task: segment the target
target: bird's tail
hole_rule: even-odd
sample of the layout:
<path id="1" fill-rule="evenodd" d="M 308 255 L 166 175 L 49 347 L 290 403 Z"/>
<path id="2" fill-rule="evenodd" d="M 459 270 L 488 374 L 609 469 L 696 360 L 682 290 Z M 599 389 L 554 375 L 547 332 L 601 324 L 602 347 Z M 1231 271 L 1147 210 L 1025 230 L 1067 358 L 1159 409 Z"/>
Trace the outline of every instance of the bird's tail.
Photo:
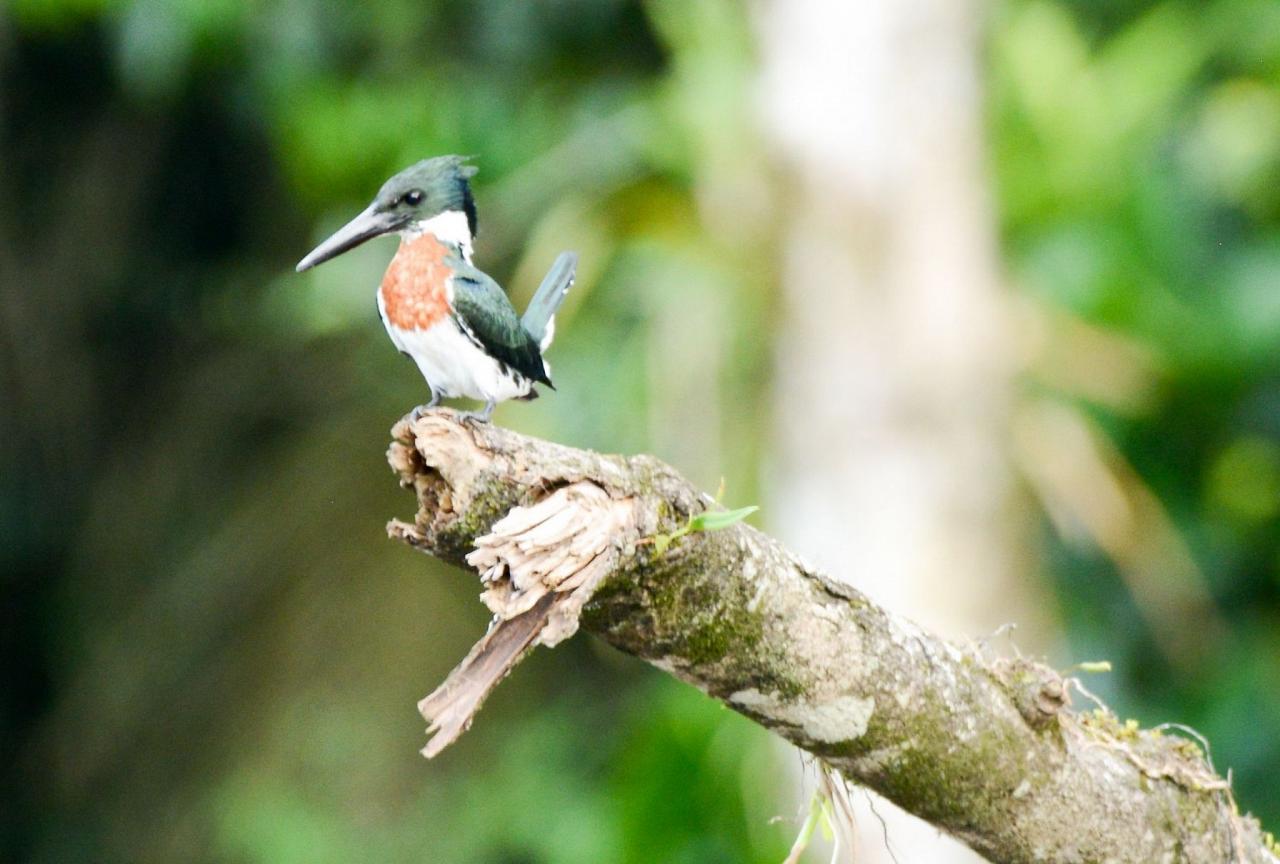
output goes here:
<path id="1" fill-rule="evenodd" d="M 577 260 L 576 252 L 562 252 L 557 258 L 534 295 L 521 320 L 522 326 L 539 345 L 540 350 L 545 351 L 551 343 L 554 336 L 556 313 L 574 282 Z"/>

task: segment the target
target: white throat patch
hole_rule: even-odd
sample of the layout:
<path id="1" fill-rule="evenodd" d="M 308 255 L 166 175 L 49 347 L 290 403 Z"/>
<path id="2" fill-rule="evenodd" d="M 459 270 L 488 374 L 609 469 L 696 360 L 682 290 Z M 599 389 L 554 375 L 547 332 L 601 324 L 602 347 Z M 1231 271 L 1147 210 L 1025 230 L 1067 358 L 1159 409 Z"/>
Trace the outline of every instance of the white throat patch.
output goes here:
<path id="1" fill-rule="evenodd" d="M 470 263 L 472 256 L 472 238 L 466 214 L 462 211 L 450 210 L 423 221 L 411 224 L 398 233 L 407 240 L 413 240 L 425 234 L 432 234 L 441 242 L 459 247 L 465 260 Z"/>

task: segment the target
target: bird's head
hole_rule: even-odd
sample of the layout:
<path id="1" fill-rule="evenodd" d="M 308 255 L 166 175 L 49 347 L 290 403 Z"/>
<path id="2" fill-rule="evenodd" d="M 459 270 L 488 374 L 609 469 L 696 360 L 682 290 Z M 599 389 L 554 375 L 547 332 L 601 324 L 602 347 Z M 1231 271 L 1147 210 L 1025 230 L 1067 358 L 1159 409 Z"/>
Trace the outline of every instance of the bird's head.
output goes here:
<path id="1" fill-rule="evenodd" d="M 296 269 L 301 272 L 339 255 L 374 237 L 392 232 L 407 235 L 433 233 L 443 242 L 460 247 L 468 257 L 476 228 L 476 212 L 468 180 L 477 171 L 461 156 L 443 156 L 424 160 L 398 173 L 385 182 L 369 206 L 318 246 L 299 262 Z"/>

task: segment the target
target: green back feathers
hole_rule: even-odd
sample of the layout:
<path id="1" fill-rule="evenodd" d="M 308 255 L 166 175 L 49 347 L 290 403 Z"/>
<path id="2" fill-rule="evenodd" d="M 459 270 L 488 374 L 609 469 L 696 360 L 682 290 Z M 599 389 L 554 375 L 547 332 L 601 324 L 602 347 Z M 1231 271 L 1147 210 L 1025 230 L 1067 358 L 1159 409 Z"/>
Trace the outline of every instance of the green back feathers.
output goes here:
<path id="1" fill-rule="evenodd" d="M 564 252 L 559 255 L 531 301 L 523 317 L 519 320 L 506 294 L 491 278 L 460 258 L 451 258 L 454 313 L 470 335 L 482 344 L 486 352 L 532 380 L 552 386 L 541 355 L 553 333 L 552 319 L 573 283 L 577 260 L 576 253 Z"/>
<path id="2" fill-rule="evenodd" d="M 538 343 L 523 327 L 506 294 L 493 279 L 458 257 L 452 257 L 448 262 L 453 271 L 452 280 L 454 314 L 466 333 L 480 344 L 487 354 L 536 382 L 551 384 L 544 365 Z"/>

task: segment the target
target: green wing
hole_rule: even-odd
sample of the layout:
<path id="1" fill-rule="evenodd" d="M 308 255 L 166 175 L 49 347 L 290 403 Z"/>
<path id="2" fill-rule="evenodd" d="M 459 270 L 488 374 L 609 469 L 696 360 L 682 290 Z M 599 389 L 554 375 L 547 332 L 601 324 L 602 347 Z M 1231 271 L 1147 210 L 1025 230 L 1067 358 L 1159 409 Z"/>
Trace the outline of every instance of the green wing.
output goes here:
<path id="1" fill-rule="evenodd" d="M 448 262 L 453 271 L 452 282 L 454 315 L 466 333 L 478 343 L 488 354 L 536 382 L 551 384 L 543 363 L 538 344 L 522 325 L 505 293 L 494 280 L 470 264 L 460 259 L 453 259 Z"/>

